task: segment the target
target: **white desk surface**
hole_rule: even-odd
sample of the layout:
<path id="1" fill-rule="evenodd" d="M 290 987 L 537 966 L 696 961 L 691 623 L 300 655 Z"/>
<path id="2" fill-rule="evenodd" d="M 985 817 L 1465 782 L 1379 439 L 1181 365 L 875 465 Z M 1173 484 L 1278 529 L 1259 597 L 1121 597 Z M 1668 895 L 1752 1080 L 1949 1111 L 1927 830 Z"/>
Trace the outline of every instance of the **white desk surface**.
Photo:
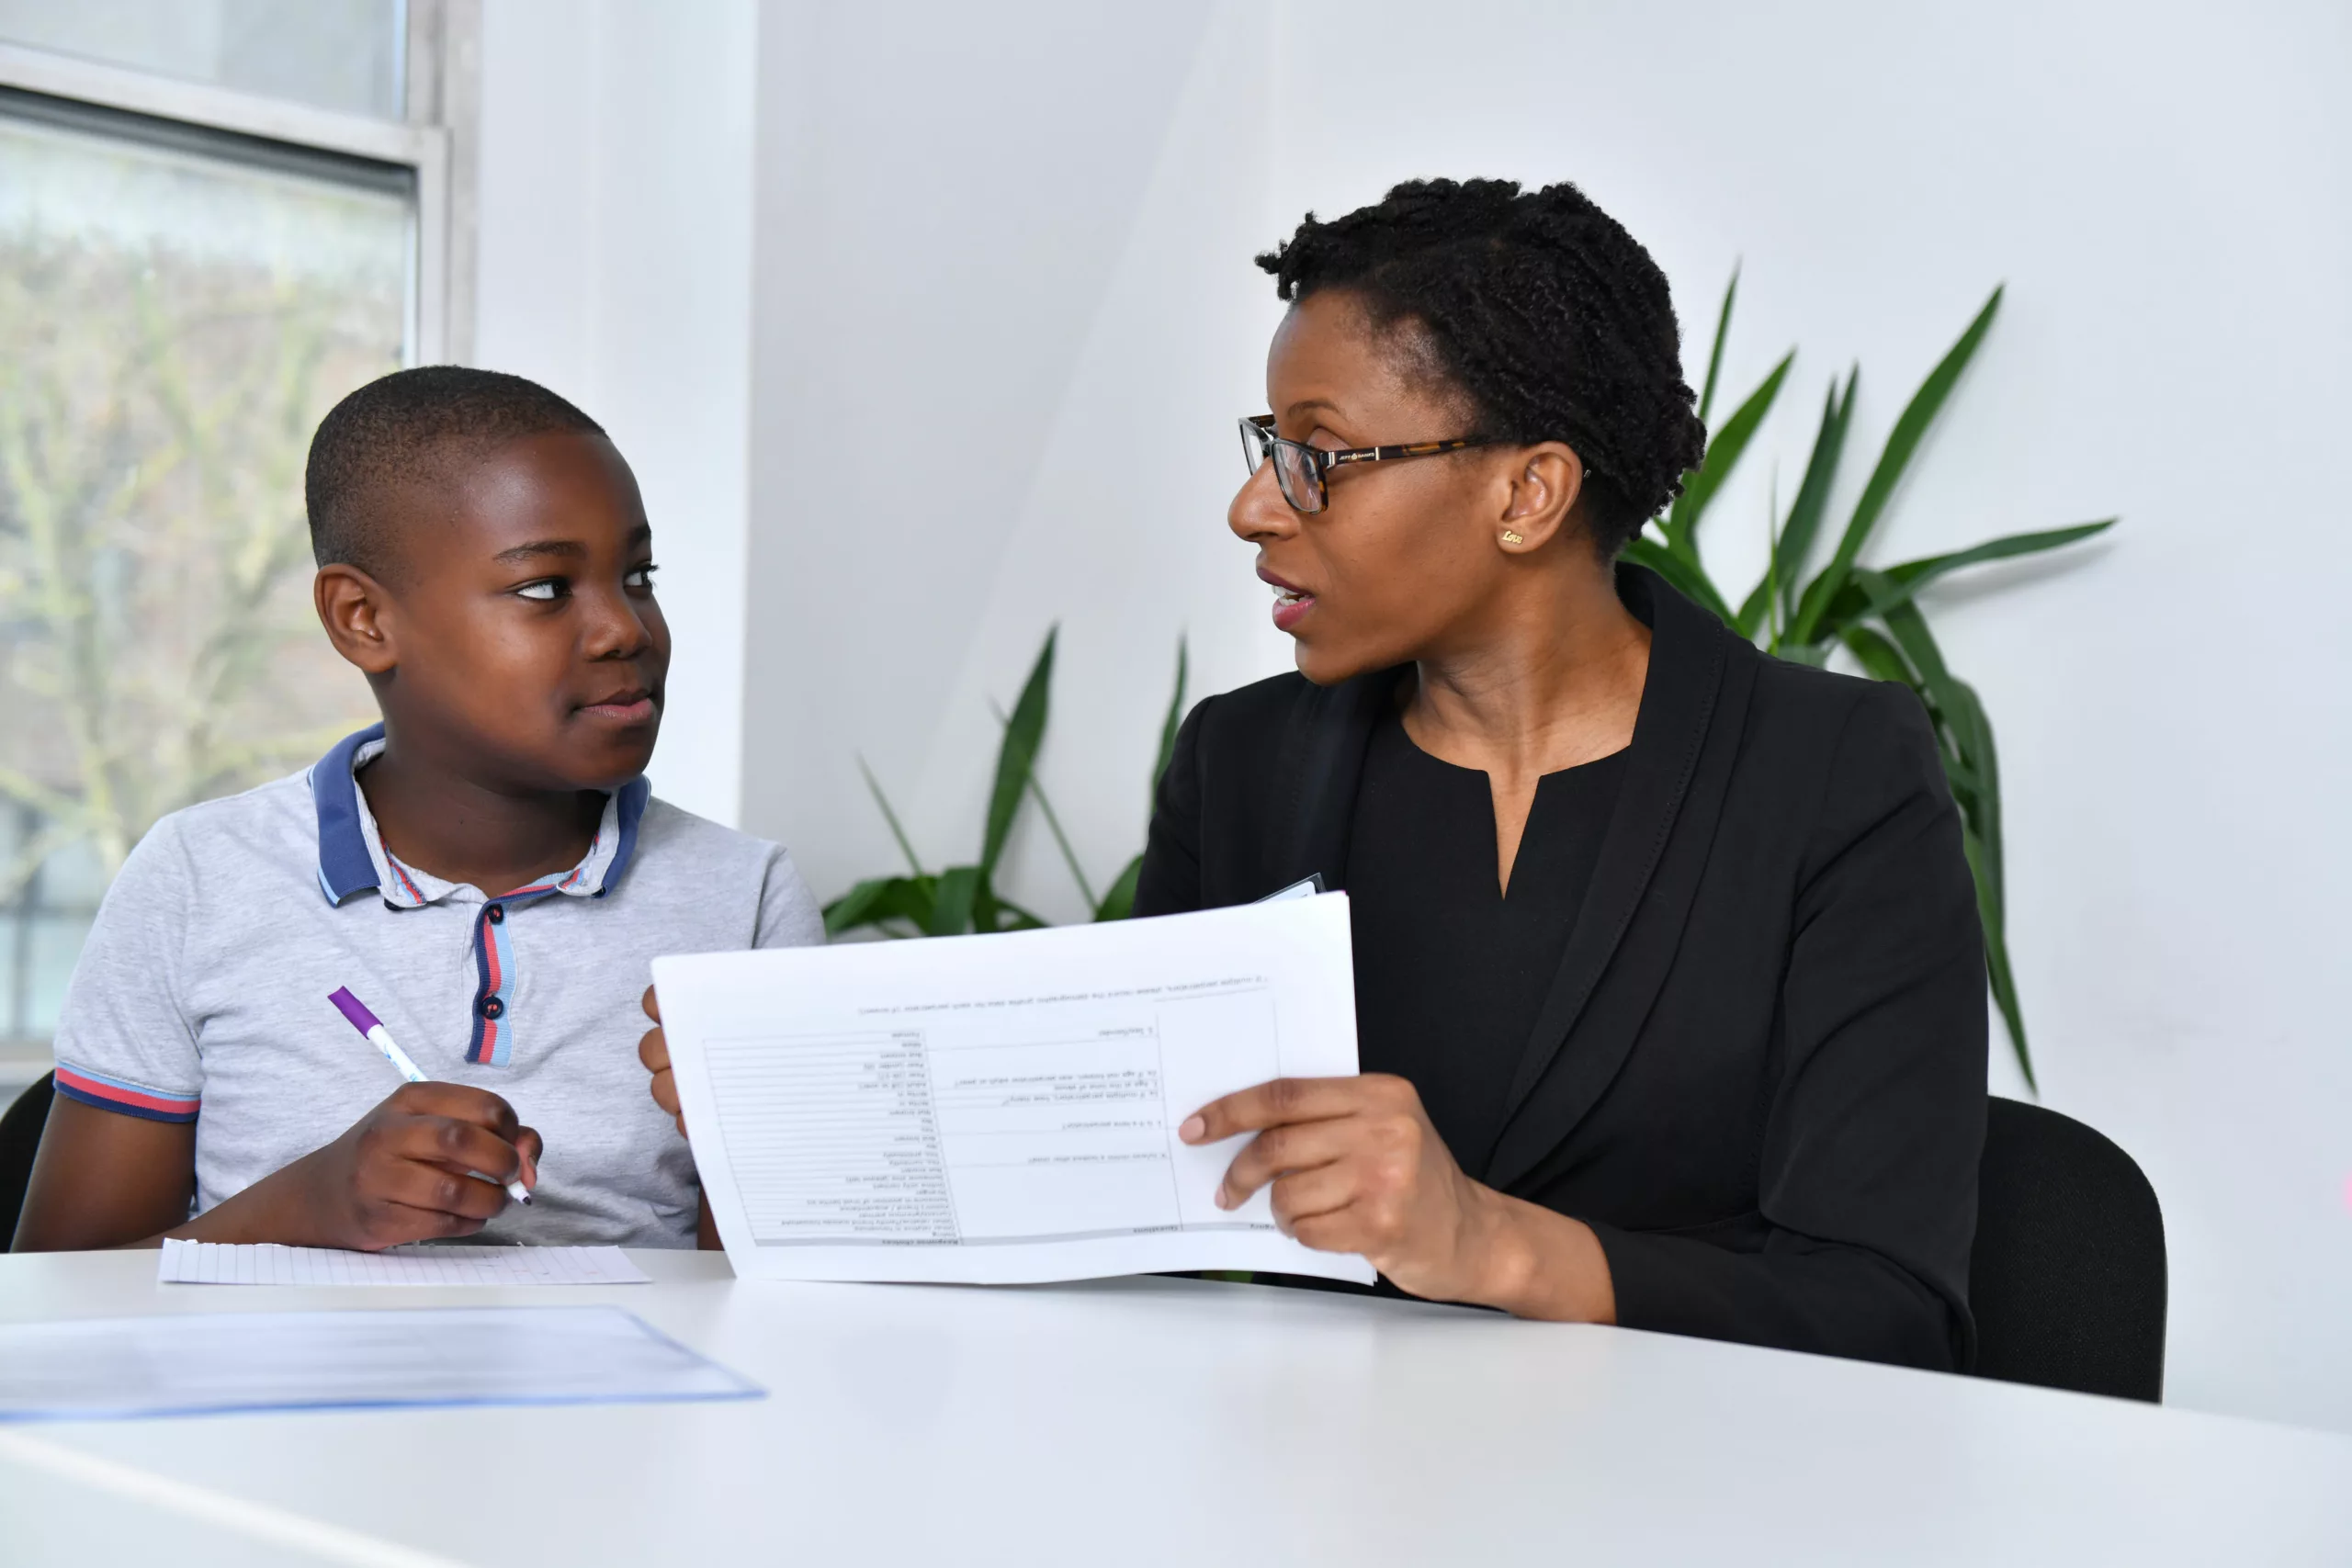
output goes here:
<path id="1" fill-rule="evenodd" d="M 633 1252 L 655 1286 L 500 1291 L 157 1287 L 153 1252 L 0 1257 L 0 1320 L 273 1308 L 614 1302 L 768 1387 L 769 1398 L 736 1404 L 343 1413 L 0 1427 L 0 1561 L 120 1561 L 423 1563 L 1057 1562 L 1870 1563 L 2352 1562 L 2352 1438 L 1986 1382 L 1611 1329 L 1523 1324 L 1488 1314 L 1255 1287 L 1154 1280 L 1009 1289 L 740 1283 L 718 1255 Z"/>

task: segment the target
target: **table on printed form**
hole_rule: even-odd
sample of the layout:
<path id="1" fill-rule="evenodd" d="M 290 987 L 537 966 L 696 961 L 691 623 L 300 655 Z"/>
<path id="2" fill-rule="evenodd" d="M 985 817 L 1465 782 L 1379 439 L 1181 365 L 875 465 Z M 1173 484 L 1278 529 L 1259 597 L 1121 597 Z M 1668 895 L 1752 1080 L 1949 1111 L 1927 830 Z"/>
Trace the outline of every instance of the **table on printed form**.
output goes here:
<path id="1" fill-rule="evenodd" d="M 1491 1314 L 1260 1287 L 1148 1279 L 1057 1287 L 847 1286 L 736 1281 L 722 1256 L 633 1251 L 655 1285 L 513 1291 L 158 1287 L 153 1252 L 0 1257 L 0 1320 L 297 1308 L 614 1302 L 766 1386 L 767 1399 L 726 1404 L 328 1413 L 0 1427 L 0 1562 L 277 1563 L 1184 1562 L 2352 1562 L 2352 1438 L 2035 1390 L 1625 1331 L 1519 1323 Z"/>

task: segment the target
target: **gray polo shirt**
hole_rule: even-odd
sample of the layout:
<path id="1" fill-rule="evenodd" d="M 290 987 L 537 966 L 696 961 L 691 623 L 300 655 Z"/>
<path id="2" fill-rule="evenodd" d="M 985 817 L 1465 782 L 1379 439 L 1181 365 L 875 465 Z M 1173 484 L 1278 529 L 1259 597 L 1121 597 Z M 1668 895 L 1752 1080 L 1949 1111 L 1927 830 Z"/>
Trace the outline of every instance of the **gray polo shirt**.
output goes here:
<path id="1" fill-rule="evenodd" d="M 589 853 L 571 871 L 493 897 L 406 866 L 386 852 L 354 773 L 382 747 L 380 725 L 348 738 L 307 773 L 164 817 L 138 844 L 107 894 L 70 984 L 56 1037 L 59 1094 L 124 1114 L 195 1123 L 198 1213 L 335 1138 L 401 1084 L 398 1075 L 327 999 L 348 986 L 429 1077 L 482 1087 L 503 1097 L 547 1144 L 534 1203 L 492 1220 L 485 1240 L 693 1246 L 698 1190 L 689 1148 L 650 1098 L 636 1043 L 647 1025 L 638 1004 L 654 955 L 821 942 L 822 916 L 784 850 L 653 800 L 642 778 L 610 797 Z"/>

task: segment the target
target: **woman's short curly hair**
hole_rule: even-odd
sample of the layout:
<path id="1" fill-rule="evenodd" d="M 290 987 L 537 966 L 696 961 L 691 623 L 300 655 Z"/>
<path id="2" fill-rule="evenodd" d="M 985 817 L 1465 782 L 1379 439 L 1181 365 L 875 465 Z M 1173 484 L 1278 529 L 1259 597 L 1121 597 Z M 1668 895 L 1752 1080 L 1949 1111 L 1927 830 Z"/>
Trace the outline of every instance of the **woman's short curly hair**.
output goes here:
<path id="1" fill-rule="evenodd" d="M 1421 330 L 1443 376 L 1470 401 L 1479 437 L 1518 445 L 1556 439 L 1575 450 L 1586 467 L 1584 515 L 1604 557 L 1614 557 L 1673 496 L 1704 451 L 1704 432 L 1681 372 L 1679 333 L 1665 276 L 1642 245 L 1570 183 L 1528 192 L 1506 180 L 1416 180 L 1398 185 L 1380 202 L 1325 223 L 1309 213 L 1291 239 L 1257 260 L 1289 302 L 1334 288 L 1358 296 L 1381 327 L 1410 321 Z"/>

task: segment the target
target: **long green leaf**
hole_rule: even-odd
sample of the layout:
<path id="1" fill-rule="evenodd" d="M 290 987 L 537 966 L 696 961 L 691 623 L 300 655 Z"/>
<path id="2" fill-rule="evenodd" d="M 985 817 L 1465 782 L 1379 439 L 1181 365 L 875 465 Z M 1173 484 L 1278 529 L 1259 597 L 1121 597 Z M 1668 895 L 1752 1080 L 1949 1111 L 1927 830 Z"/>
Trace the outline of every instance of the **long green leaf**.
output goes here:
<path id="1" fill-rule="evenodd" d="M 875 878 L 860 883 L 823 909 L 829 937 L 867 926 L 888 930 L 888 922 L 895 919 L 906 921 L 919 931 L 926 930 L 933 917 L 935 880 L 927 876 L 910 878 Z"/>
<path id="2" fill-rule="evenodd" d="M 1882 573 L 1857 568 L 1852 579 L 1864 592 L 1887 604 L 1882 620 L 1916 673 L 1914 684 L 1939 727 L 1940 738 L 1949 743 L 1945 763 L 1962 810 L 1973 819 L 1981 782 L 1976 764 L 1979 744 L 1975 717 L 1980 712 L 1972 692 L 1951 672 L 1931 633 L 1916 604 L 1897 601 L 1894 589 Z"/>
<path id="3" fill-rule="evenodd" d="M 1954 570 L 1988 561 L 2042 552 L 2094 536 L 2112 526 L 2119 519 L 2111 518 L 2055 529 L 1998 537 L 1958 552 L 1917 559 L 1886 568 L 1883 574 L 1898 585 L 1916 587 Z"/>
<path id="4" fill-rule="evenodd" d="M 992 899 L 996 908 L 1008 918 L 994 921 L 987 929 L 992 931 L 1009 931 L 1042 929 L 1048 924 L 1042 917 L 1009 899 L 998 897 Z"/>
<path id="5" fill-rule="evenodd" d="M 1841 639 L 1872 678 L 1917 689 L 1918 680 L 1898 647 L 1874 628 L 1856 625 L 1844 630 Z"/>
<path id="6" fill-rule="evenodd" d="M 1952 699 L 1961 708 L 1953 727 L 1968 760 L 1973 797 L 1971 819 L 1987 852 L 1981 891 L 1995 910 L 1997 924 L 2005 920 L 2006 902 L 2002 816 L 1997 751 L 1990 721 L 1972 684 L 1955 680 Z M 1897 614 L 1917 614 L 1916 609 L 1907 608 Z"/>
<path id="7" fill-rule="evenodd" d="M 1732 613 L 1702 569 L 1675 556 L 1665 546 L 1645 536 L 1633 539 L 1623 552 L 1623 559 L 1655 570 L 1686 596 L 1708 608 L 1728 625 L 1735 624 Z"/>
<path id="8" fill-rule="evenodd" d="M 2013 1053 L 2029 1089 L 2038 1094 L 2038 1082 L 2033 1069 L 2003 923 L 1998 910 L 1986 908 L 1984 898 L 1986 881 L 1980 869 L 1977 878 L 1980 920 L 1984 935 L 1987 974 L 1994 999 L 2012 1043 Z M 1973 870 L 1982 866 L 1987 852 L 1973 832 L 1964 834 L 1964 844 Z"/>
<path id="9" fill-rule="evenodd" d="M 992 873 L 1001 854 L 1041 746 L 1047 718 L 1047 700 L 1058 628 L 1050 630 L 1016 703 L 1001 745 L 978 870 Z"/>
<path id="10" fill-rule="evenodd" d="M 1723 300 L 1696 415 L 1702 425 L 1709 420 L 1739 279 L 1740 265 L 1736 261 Z"/>
<path id="11" fill-rule="evenodd" d="M 974 908 L 980 891 L 983 874 L 978 866 L 948 867 L 938 878 L 937 894 L 930 919 L 924 925 L 926 934 L 933 936 L 962 934 L 973 930 Z"/>
<path id="12" fill-rule="evenodd" d="M 1093 912 L 1095 921 L 1125 919 L 1131 917 L 1143 859 L 1138 853 L 1126 864 Z"/>
<path id="13" fill-rule="evenodd" d="M 1046 790 L 1033 770 L 1027 779 L 1027 790 L 1039 807 L 1057 847 L 1088 906 L 1093 907 L 1096 897 Z M 1001 727 L 1009 726 L 1010 718 L 1002 710 L 991 704 Z"/>
<path id="14" fill-rule="evenodd" d="M 1038 806 L 1065 863 L 1088 905 L 1091 907 L 1095 901 L 1095 896 L 1075 852 L 1042 784 L 1033 773 L 1028 781 L 1029 792 Z"/>
<path id="15" fill-rule="evenodd" d="M 1793 612 L 1792 599 L 1832 487 L 1846 435 L 1859 371 L 1857 367 L 1849 375 L 1842 396 L 1834 378 L 1825 397 L 1823 412 L 1803 481 L 1774 544 L 1763 575 L 1740 607 L 1736 627 L 1752 640 L 1778 605 L 1781 619 Z"/>
<path id="16" fill-rule="evenodd" d="M 1781 576 L 1784 615 L 1793 615 L 1798 585 L 1826 512 L 1850 426 L 1859 384 L 1859 365 L 1851 366 L 1841 391 L 1833 381 L 1825 403 L 1824 417 L 1784 533 Z"/>
<path id="17" fill-rule="evenodd" d="M 1954 570 L 1986 562 L 2047 551 L 2094 536 L 2113 525 L 2115 518 L 2057 529 L 2003 536 L 1961 551 L 1913 560 L 1884 569 L 1882 575 L 1893 585 L 1884 607 L 1908 601 L 1932 581 Z M 1842 624 L 1863 615 L 1883 613 L 1882 606 L 1850 581 L 1826 612 L 1821 628 L 1824 636 L 1838 635 Z"/>
<path id="18" fill-rule="evenodd" d="M 871 770 L 861 754 L 858 759 L 859 767 L 871 795 L 883 814 L 892 834 L 908 863 L 913 875 L 920 877 L 925 874 L 910 840 Z"/>
<path id="19" fill-rule="evenodd" d="M 2001 811 L 1997 761 L 1990 725 L 1974 690 L 1952 676 L 1916 603 L 1894 604 L 1884 614 L 1883 622 L 1919 678 L 1919 688 L 1952 743 L 1945 761 L 1962 813 L 1986 948 L 1988 978 L 2022 1074 L 2030 1085 L 2036 1081 L 2006 946 Z M 1873 596 L 1891 596 L 1894 589 L 1883 574 L 1859 570 L 1855 580 Z"/>
<path id="20" fill-rule="evenodd" d="M 1834 379 L 1826 394 L 1823 413 L 1803 479 L 1765 577 L 1741 608 L 1741 624 L 1749 636 L 1771 614 L 1786 627 L 1794 616 L 1798 589 L 1831 493 L 1848 434 L 1859 378 L 1859 366 L 1850 368 L 1842 391 Z"/>
<path id="21" fill-rule="evenodd" d="M 1152 773 L 1151 805 L 1156 811 L 1159 785 L 1170 763 L 1182 718 L 1189 677 L 1189 658 L 1186 639 L 1180 637 L 1175 686 L 1163 720 L 1158 754 Z M 1092 918 L 1096 922 L 1131 918 L 1144 857 L 1138 853 L 1126 863 L 1101 899 L 1093 905 Z"/>
<path id="22" fill-rule="evenodd" d="M 1811 642 L 1823 615 L 1844 583 L 1862 547 L 1883 513 L 1913 456 L 1989 330 L 2004 294 L 1997 287 L 1973 321 L 1922 383 L 1896 422 L 1828 566 L 1807 587 L 1792 622 L 1792 641 Z"/>
<path id="23" fill-rule="evenodd" d="M 1731 415 L 1708 444 L 1701 466 L 1685 477 L 1683 491 L 1669 510 L 1664 526 L 1668 547 L 1686 561 L 1697 566 L 1696 530 L 1710 502 L 1737 464 L 1780 392 L 1795 356 L 1792 349 Z"/>
<path id="24" fill-rule="evenodd" d="M 1189 673 L 1189 660 L 1187 639 L 1180 636 L 1175 685 L 1164 719 L 1151 781 L 1152 804 L 1156 807 L 1159 784 L 1170 762 L 1176 739 L 1183 716 Z"/>
<path id="25" fill-rule="evenodd" d="M 846 893 L 824 907 L 823 917 L 829 937 L 859 927 L 875 918 L 874 911 L 893 879 L 873 878 L 857 883 Z"/>

